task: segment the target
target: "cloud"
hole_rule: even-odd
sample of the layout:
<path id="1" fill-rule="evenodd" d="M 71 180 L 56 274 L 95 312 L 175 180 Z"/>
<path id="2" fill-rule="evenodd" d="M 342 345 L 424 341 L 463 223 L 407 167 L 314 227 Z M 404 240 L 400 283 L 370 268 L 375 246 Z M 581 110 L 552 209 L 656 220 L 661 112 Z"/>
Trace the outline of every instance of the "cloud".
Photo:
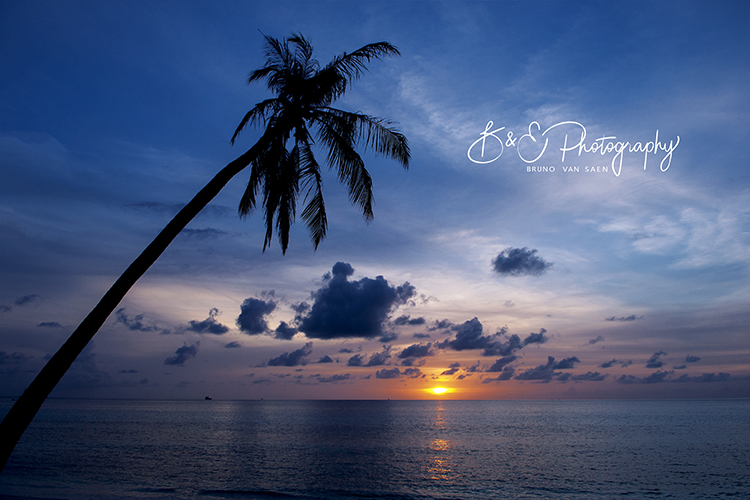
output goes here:
<path id="1" fill-rule="evenodd" d="M 416 333 L 412 335 L 413 338 L 420 339 L 424 339 L 431 338 L 430 334 L 424 333 Z"/>
<path id="2" fill-rule="evenodd" d="M 403 376 L 410 378 L 424 378 L 426 375 L 422 373 L 420 369 L 416 368 L 406 368 L 402 373 Z"/>
<path id="3" fill-rule="evenodd" d="M 290 326 L 285 322 L 281 321 L 279 325 L 274 332 L 274 338 L 285 340 L 291 340 L 298 332 L 298 330 Z"/>
<path id="4" fill-rule="evenodd" d="M 125 308 L 120 308 L 115 313 L 115 322 L 124 325 L 130 330 L 134 331 L 149 332 L 159 330 L 155 325 L 147 325 L 143 323 L 145 313 L 140 314 L 130 318 L 125 312 Z"/>
<path id="5" fill-rule="evenodd" d="M 644 318 L 643 317 L 643 315 L 636 317 L 635 315 L 631 315 L 629 316 L 621 317 L 617 317 L 613 316 L 608 318 L 605 318 L 606 321 L 611 321 L 609 322 L 616 321 L 622 322 L 629 321 L 633 321 Z"/>
<path id="6" fill-rule="evenodd" d="M 229 331 L 228 327 L 217 322 L 215 318 L 222 313 L 216 308 L 209 309 L 209 317 L 201 322 L 193 320 L 189 321 L 188 331 L 192 331 L 198 333 L 208 333 L 217 335 L 221 335 Z"/>
<path id="7" fill-rule="evenodd" d="M 276 303 L 271 300 L 266 301 L 253 298 L 246 298 L 241 306 L 241 313 L 235 321 L 241 332 L 251 335 L 255 335 L 265 333 L 269 329 L 264 317 L 274 311 L 276 307 Z"/>
<path id="8" fill-rule="evenodd" d="M 398 378 L 402 375 L 398 367 L 390 369 L 382 369 L 377 371 L 375 375 L 376 379 L 393 379 Z"/>
<path id="9" fill-rule="evenodd" d="M 18 298 L 14 301 L 15 305 L 20 306 L 24 306 L 33 302 L 41 298 L 40 295 L 34 294 L 30 294 L 32 295 L 26 295 L 22 297 Z"/>
<path id="10" fill-rule="evenodd" d="M 522 345 L 525 346 L 534 343 L 545 343 L 550 339 L 544 335 L 548 330 L 541 328 L 539 333 L 530 333 L 528 337 L 523 340 Z"/>
<path id="11" fill-rule="evenodd" d="M 595 338 L 588 341 L 586 345 L 593 345 L 601 341 L 605 340 L 606 339 L 602 336 L 600 335 Z"/>
<path id="12" fill-rule="evenodd" d="M 530 250 L 526 247 L 522 248 L 518 248 L 508 247 L 492 260 L 493 269 L 499 274 L 503 276 L 508 276 L 517 277 L 526 275 L 531 276 L 539 276 L 545 273 L 553 264 L 546 261 L 536 255 L 537 249 Z"/>
<path id="13" fill-rule="evenodd" d="M 624 384 L 650 384 L 664 382 L 668 378 L 672 376 L 674 372 L 672 371 L 657 371 L 646 377 L 638 377 L 630 375 L 623 375 L 616 379 L 615 378 L 616 382 Z"/>
<path id="14" fill-rule="evenodd" d="M 486 371 L 489 372 L 500 372 L 510 363 L 511 363 L 517 359 L 517 356 L 511 355 L 496 360 L 494 364 L 489 367 Z"/>
<path id="15" fill-rule="evenodd" d="M 701 360 L 701 358 L 696 356 L 691 355 L 687 355 L 685 361 L 687 363 L 692 363 L 697 362 Z"/>
<path id="16" fill-rule="evenodd" d="M 375 366 L 379 366 L 387 364 L 387 360 L 391 357 L 390 353 L 392 348 L 389 346 L 382 346 L 384 347 L 383 351 L 374 353 L 370 357 L 370 359 L 366 365 L 366 366 L 370 367 Z"/>
<path id="17" fill-rule="evenodd" d="M 241 344 L 237 341 L 232 341 L 234 342 L 230 342 L 224 345 L 225 348 L 240 348 L 241 346 Z"/>
<path id="18" fill-rule="evenodd" d="M 311 354 L 313 343 L 308 341 L 302 348 L 291 352 L 283 353 L 278 357 L 270 359 L 267 366 L 283 366 L 292 367 L 307 364 L 307 359 L 305 358 Z"/>
<path id="19" fill-rule="evenodd" d="M 454 324 L 447 319 L 446 319 L 438 321 L 436 320 L 433 326 L 427 329 L 430 331 L 434 331 L 442 329 L 447 329 L 453 326 L 453 325 Z"/>
<path id="20" fill-rule="evenodd" d="M 364 356 L 360 354 L 357 354 L 353 356 L 347 361 L 347 366 L 354 366 L 352 367 L 360 366 L 364 366 Z"/>
<path id="21" fill-rule="evenodd" d="M 132 369 L 122 369 L 124 370 L 120 370 L 116 373 L 123 374 L 134 374 L 138 373 L 138 370 Z"/>
<path id="22" fill-rule="evenodd" d="M 12 310 L 12 307 L 10 306 L 4 305 L 0 305 L 0 312 L 8 312 Z"/>
<path id="23" fill-rule="evenodd" d="M 433 356 L 434 352 L 432 348 L 432 343 L 425 344 L 413 344 L 403 350 L 399 353 L 398 358 L 403 359 L 413 357 L 420 357 Z"/>
<path id="24" fill-rule="evenodd" d="M 645 367 L 653 369 L 660 368 L 666 364 L 665 362 L 660 360 L 660 357 L 667 354 L 663 351 L 660 351 L 653 354 L 646 363 Z"/>
<path id="25" fill-rule="evenodd" d="M 453 367 L 440 373 L 440 376 L 446 375 L 449 376 L 453 375 L 459 371 L 461 369 L 457 367 Z"/>
<path id="26" fill-rule="evenodd" d="M 312 376 L 317 379 L 318 382 L 323 383 L 335 383 L 350 380 L 354 378 L 350 373 L 346 373 L 344 374 L 335 374 L 329 377 L 323 377 L 319 375 Z"/>
<path id="27" fill-rule="evenodd" d="M 416 289 L 407 282 L 397 287 L 392 286 L 380 275 L 374 279 L 364 278 L 354 282 L 347 279 L 355 272 L 350 264 L 339 262 L 333 266 L 332 273 L 324 274 L 324 285 L 313 294 L 314 302 L 307 315 L 297 315 L 298 328 L 310 338 L 324 339 L 361 337 L 366 338 L 374 338 L 384 336 L 383 325 L 390 313 L 398 306 L 406 303 L 416 295 Z"/>
<path id="28" fill-rule="evenodd" d="M 729 373 L 721 372 L 717 374 L 713 373 L 703 373 L 701 376 L 691 377 L 685 374 L 673 381 L 675 382 L 683 383 L 686 382 L 696 382 L 701 383 L 718 382 L 727 381 L 730 377 Z"/>
<path id="29" fill-rule="evenodd" d="M 63 326 L 58 322 L 42 322 L 36 325 L 37 327 L 52 328 L 62 328 Z"/>
<path id="30" fill-rule="evenodd" d="M 332 363 L 335 361 L 330 357 L 331 356 L 325 355 L 318 360 L 317 363 Z"/>
<path id="31" fill-rule="evenodd" d="M 421 317 L 412 319 L 407 315 L 403 315 L 394 320 L 394 325 L 399 326 L 417 326 L 424 325 L 426 322 L 425 318 Z"/>
<path id="32" fill-rule="evenodd" d="M 560 378 L 565 381 L 569 375 L 554 371 L 574 368 L 575 363 L 581 362 L 577 357 L 566 358 L 556 363 L 554 357 L 549 356 L 547 363 L 528 370 L 514 377 L 517 380 L 537 380 L 545 383 L 550 381 L 554 378 Z"/>
<path id="33" fill-rule="evenodd" d="M 572 375 L 569 380 L 576 381 L 603 381 L 610 375 L 606 374 L 601 374 L 598 372 L 590 372 L 590 371 L 585 374 L 576 375 Z"/>
<path id="34" fill-rule="evenodd" d="M 184 363 L 188 360 L 194 358 L 197 354 L 200 343 L 200 340 L 193 345 L 187 346 L 186 344 L 179 348 L 175 352 L 176 356 L 165 359 L 164 361 L 164 365 L 184 366 Z"/>
<path id="35" fill-rule="evenodd" d="M 492 378 L 486 378 L 481 382 L 484 384 L 495 382 L 506 381 L 511 379 L 515 373 L 515 368 L 509 366 L 505 366 L 498 377 Z"/>
<path id="36" fill-rule="evenodd" d="M 455 325 L 450 328 L 456 332 L 456 337 L 435 344 L 436 348 L 451 349 L 458 351 L 474 349 L 483 349 L 482 356 L 508 356 L 530 344 L 548 342 L 548 337 L 544 334 L 548 331 L 542 327 L 539 333 L 531 333 L 522 342 L 518 335 L 511 335 L 504 343 L 498 339 L 507 334 L 507 328 L 504 327 L 491 336 L 483 336 L 483 326 L 476 317 L 471 320 L 467 321 L 460 325 Z"/>

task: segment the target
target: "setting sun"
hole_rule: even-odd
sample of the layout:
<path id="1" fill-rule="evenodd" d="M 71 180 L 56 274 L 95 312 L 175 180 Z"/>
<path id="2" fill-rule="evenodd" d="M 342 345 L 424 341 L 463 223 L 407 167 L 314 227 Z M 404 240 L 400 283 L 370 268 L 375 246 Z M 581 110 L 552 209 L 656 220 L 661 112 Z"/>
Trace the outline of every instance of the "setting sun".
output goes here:
<path id="1" fill-rule="evenodd" d="M 429 390 L 436 395 L 439 395 L 447 393 L 449 391 L 447 388 L 441 387 L 436 387 Z"/>

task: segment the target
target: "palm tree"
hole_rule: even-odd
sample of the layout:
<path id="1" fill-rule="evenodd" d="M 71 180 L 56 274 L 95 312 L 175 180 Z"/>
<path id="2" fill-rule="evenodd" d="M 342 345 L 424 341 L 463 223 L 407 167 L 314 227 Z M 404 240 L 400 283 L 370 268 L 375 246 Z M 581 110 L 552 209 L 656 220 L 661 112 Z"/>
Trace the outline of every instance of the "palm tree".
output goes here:
<path id="1" fill-rule="evenodd" d="M 287 250 L 290 228 L 295 219 L 297 200 L 304 193 L 301 217 L 310 231 L 315 249 L 326 235 L 327 221 L 322 192 L 321 169 L 313 153 L 314 135 L 327 152 L 327 162 L 348 189 L 350 201 L 361 208 L 366 219 L 372 219 L 372 180 L 355 148 L 359 146 L 396 160 L 407 170 L 410 156 L 407 139 L 386 121 L 359 113 L 350 113 L 330 107 L 366 69 L 366 63 L 399 53 L 396 47 L 386 42 L 369 44 L 349 54 L 343 52 L 322 69 L 313 56 L 313 47 L 301 34 L 294 34 L 280 41 L 264 34 L 266 64 L 249 75 L 248 83 L 265 80 L 275 97 L 259 103 L 245 115 L 231 139 L 232 145 L 247 124 L 266 126 L 263 135 L 248 151 L 222 169 L 167 225 L 125 271 L 42 370 L 10 410 L 0 425 L 2 440 L 0 451 L 1 471 L 21 436 L 47 397 L 81 352 L 129 290 L 158 258 L 177 235 L 220 191 L 238 173 L 251 165 L 249 182 L 240 202 L 239 213 L 244 218 L 256 207 L 258 194 L 262 193 L 266 232 L 263 251 L 270 245 L 275 224 L 283 253 Z"/>

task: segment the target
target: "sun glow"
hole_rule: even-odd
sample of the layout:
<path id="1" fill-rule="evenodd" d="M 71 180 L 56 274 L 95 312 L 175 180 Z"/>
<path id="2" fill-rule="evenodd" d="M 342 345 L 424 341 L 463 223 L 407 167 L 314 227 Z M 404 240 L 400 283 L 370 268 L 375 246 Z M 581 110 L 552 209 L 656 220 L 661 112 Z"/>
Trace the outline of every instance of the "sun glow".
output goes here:
<path id="1" fill-rule="evenodd" d="M 449 389 L 442 387 L 436 387 L 428 390 L 434 394 L 437 395 L 441 395 L 446 393 L 449 392 Z"/>

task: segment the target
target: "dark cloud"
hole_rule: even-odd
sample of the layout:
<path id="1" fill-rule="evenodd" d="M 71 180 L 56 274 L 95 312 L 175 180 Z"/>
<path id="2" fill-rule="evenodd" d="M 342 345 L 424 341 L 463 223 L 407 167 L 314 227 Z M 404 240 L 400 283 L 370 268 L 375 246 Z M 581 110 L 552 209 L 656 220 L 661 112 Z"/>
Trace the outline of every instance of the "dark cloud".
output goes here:
<path id="1" fill-rule="evenodd" d="M 455 339 L 448 339 L 436 345 L 438 347 L 444 349 L 448 348 L 454 350 L 459 351 L 475 349 L 483 349 L 492 343 L 492 338 L 488 336 L 483 336 L 483 326 L 476 317 L 471 320 L 467 321 L 460 325 L 452 326 L 451 329 L 457 333 Z"/>
<path id="2" fill-rule="evenodd" d="M 420 339 L 424 339 L 431 338 L 430 334 L 424 333 L 416 333 L 412 335 L 413 338 Z"/>
<path id="3" fill-rule="evenodd" d="M 701 360 L 701 358 L 696 356 L 691 355 L 687 355 L 689 356 L 686 356 L 685 361 L 687 363 L 692 363 L 697 362 Z"/>
<path id="4" fill-rule="evenodd" d="M 414 344 L 406 348 L 398 354 L 398 358 L 403 359 L 413 357 L 420 357 L 433 356 L 434 352 L 432 348 L 432 343 L 425 344 Z"/>
<path id="5" fill-rule="evenodd" d="M 646 377 L 638 377 L 630 375 L 623 375 L 616 379 L 615 378 L 616 382 L 624 384 L 650 384 L 664 382 L 668 378 L 675 372 L 671 371 L 657 371 Z"/>
<path id="6" fill-rule="evenodd" d="M 254 298 L 246 298 L 241 306 L 241 312 L 236 321 L 237 325 L 242 332 L 251 335 L 255 335 L 264 333 L 268 331 L 268 326 L 264 317 L 274 311 L 276 307 L 276 303 L 271 300 L 266 301 Z"/>
<path id="7" fill-rule="evenodd" d="M 515 368 L 510 366 L 505 366 L 498 377 L 492 378 L 486 378 L 481 382 L 484 384 L 495 382 L 505 381 L 509 380 L 514 376 L 515 372 Z"/>
<path id="8" fill-rule="evenodd" d="M 394 320 L 394 324 L 397 326 L 418 326 L 426 324 L 425 318 L 421 317 L 417 318 L 413 318 L 413 319 L 406 315 L 403 315 Z"/>
<path id="9" fill-rule="evenodd" d="M 555 378 L 566 380 L 569 375 L 554 371 L 574 368 L 575 363 L 581 362 L 577 357 L 566 358 L 556 363 L 554 357 L 549 356 L 547 363 L 528 370 L 514 377 L 517 380 L 526 380 L 548 382 Z"/>
<path id="10" fill-rule="evenodd" d="M 544 335 L 548 330 L 541 328 L 539 333 L 530 333 L 528 337 L 525 338 L 522 343 L 524 347 L 525 346 L 534 343 L 545 343 L 550 339 Z"/>
<path id="11" fill-rule="evenodd" d="M 202 321 L 190 320 L 186 330 L 198 333 L 206 333 L 218 335 L 221 335 L 229 331 L 228 327 L 219 323 L 215 318 L 221 313 L 216 307 L 209 310 L 209 317 Z"/>
<path id="12" fill-rule="evenodd" d="M 230 342 L 224 345 L 225 348 L 240 348 L 241 346 L 241 344 L 237 341 L 232 341 L 234 342 Z"/>
<path id="13" fill-rule="evenodd" d="M 18 298 L 14 301 L 15 305 L 20 306 L 24 306 L 37 300 L 42 297 L 39 296 L 41 295 L 34 294 L 30 294 L 32 295 L 26 295 L 22 297 Z"/>
<path id="14" fill-rule="evenodd" d="M 511 355 L 496 360 L 495 363 L 486 370 L 488 372 L 500 372 L 510 363 L 511 363 L 517 359 L 517 356 Z"/>
<path id="15" fill-rule="evenodd" d="M 383 351 L 374 353 L 370 357 L 370 359 L 366 365 L 367 367 L 379 366 L 387 364 L 388 359 L 392 357 L 390 353 L 392 348 L 389 346 L 384 346 Z"/>
<path id="16" fill-rule="evenodd" d="M 42 322 L 36 325 L 37 327 L 54 328 L 62 328 L 63 326 L 58 322 Z"/>
<path id="17" fill-rule="evenodd" d="M 199 340 L 196 344 L 188 346 L 186 344 L 179 348 L 175 352 L 176 356 L 165 359 L 164 361 L 164 365 L 184 366 L 184 363 L 188 360 L 194 358 L 197 354 L 200 343 Z"/>
<path id="18" fill-rule="evenodd" d="M 504 306 L 507 307 L 515 307 L 515 305 L 512 300 L 507 300 L 504 302 Z"/>
<path id="19" fill-rule="evenodd" d="M 426 375 L 422 373 L 420 369 L 416 368 L 406 368 L 402 373 L 403 376 L 410 378 L 422 378 L 426 377 Z"/>
<path id="20" fill-rule="evenodd" d="M 447 329 L 453 326 L 453 323 L 446 319 L 438 321 L 436 320 L 433 326 L 427 329 L 430 331 L 434 331 L 442 329 Z"/>
<path id="21" fill-rule="evenodd" d="M 517 248 L 509 247 L 504 250 L 496 257 L 492 261 L 492 265 L 494 270 L 501 275 L 515 277 L 527 275 L 532 276 L 537 276 L 541 275 L 549 269 L 553 264 L 546 261 L 536 255 L 537 249 L 530 250 L 526 247 L 522 248 Z"/>
<path id="22" fill-rule="evenodd" d="M 673 366 L 674 371 L 675 370 L 679 370 L 686 369 L 687 367 L 687 365 L 685 364 L 681 365 L 677 365 Z"/>
<path id="23" fill-rule="evenodd" d="M 602 364 L 598 366 L 605 369 L 610 368 L 615 364 L 619 362 L 617 359 L 611 359 L 613 360 L 609 361 L 602 363 Z"/>
<path id="24" fill-rule="evenodd" d="M 345 354 L 349 354 L 354 353 L 354 351 L 350 349 L 346 348 L 343 348 L 339 350 L 339 353 Z"/>
<path id="25" fill-rule="evenodd" d="M 347 361 L 347 366 L 357 367 L 358 366 L 364 366 L 364 356 L 360 354 L 357 354 L 353 356 Z"/>
<path id="26" fill-rule="evenodd" d="M 393 342 L 394 341 L 398 339 L 398 334 L 395 332 L 387 332 L 382 335 L 382 336 L 378 338 L 378 342 L 385 343 Z"/>
<path id="27" fill-rule="evenodd" d="M 332 363 L 335 361 L 330 357 L 331 356 L 325 355 L 318 360 L 317 363 Z"/>
<path id="28" fill-rule="evenodd" d="M 382 369 L 377 371 L 375 375 L 376 379 L 393 379 L 398 378 L 402 375 L 398 367 L 390 369 Z"/>
<path id="29" fill-rule="evenodd" d="M 610 375 L 606 374 L 601 374 L 598 372 L 590 372 L 590 371 L 585 374 L 576 375 L 572 375 L 569 380 L 576 381 L 603 381 Z"/>
<path id="30" fill-rule="evenodd" d="M 284 353 L 277 357 L 270 360 L 269 359 L 268 366 L 285 366 L 290 367 L 302 365 L 307 363 L 306 357 L 311 355 L 313 342 L 308 342 L 301 348 L 292 352 Z"/>
<path id="31" fill-rule="evenodd" d="M 124 370 L 120 370 L 116 373 L 123 374 L 134 374 L 138 373 L 138 370 L 132 369 L 122 369 Z"/>
<path id="32" fill-rule="evenodd" d="M 0 312 L 8 312 L 12 310 L 12 307 L 10 306 L 4 305 L 0 305 Z"/>
<path id="33" fill-rule="evenodd" d="M 274 332 L 274 337 L 278 339 L 287 340 L 291 340 L 298 332 L 298 330 L 290 326 L 285 322 L 281 321 L 279 325 Z"/>
<path id="34" fill-rule="evenodd" d="M 332 273 L 327 273 L 324 277 L 324 285 L 313 294 L 314 302 L 307 314 L 297 316 L 298 328 L 309 337 L 323 339 L 360 337 L 373 338 L 384 336 L 383 325 L 390 313 L 397 307 L 406 303 L 416 295 L 416 289 L 407 282 L 397 287 L 392 286 L 380 275 L 374 279 L 364 278 L 354 282 L 347 279 L 355 272 L 350 264 L 339 262 L 333 266 Z"/>
<path id="35" fill-rule="evenodd" d="M 613 316 L 608 318 L 605 318 L 606 321 L 632 321 L 644 318 L 641 316 L 630 315 L 630 316 L 621 317 L 617 317 Z"/>
<path id="36" fill-rule="evenodd" d="M 729 373 L 721 372 L 717 374 L 713 373 L 703 373 L 701 376 L 691 377 L 685 374 L 673 381 L 675 382 L 696 382 L 700 383 L 719 382 L 727 381 L 730 377 Z"/>
<path id="37" fill-rule="evenodd" d="M 343 374 L 335 374 L 329 377 L 323 377 L 319 375 L 314 376 L 318 382 L 323 383 L 333 383 L 350 380 L 354 378 L 351 374 L 347 373 Z"/>
<path id="38" fill-rule="evenodd" d="M 115 313 L 115 322 L 126 326 L 129 330 L 136 331 L 149 332 L 159 330 L 155 325 L 146 325 L 143 321 L 146 313 L 139 314 L 133 317 L 129 317 L 125 312 L 125 308 L 120 308 Z"/>
<path id="39" fill-rule="evenodd" d="M 457 367 L 453 367 L 449 369 L 444 371 L 439 375 L 441 376 L 445 375 L 449 376 L 453 375 L 459 371 L 461 369 Z"/>
<path id="40" fill-rule="evenodd" d="M 602 336 L 600 335 L 595 338 L 588 341 L 587 345 L 592 345 L 604 340 L 606 339 Z"/>
<path id="41" fill-rule="evenodd" d="M 644 367 L 648 368 L 655 369 L 663 367 L 666 363 L 659 358 L 667 354 L 663 351 L 658 351 L 651 356 Z"/>

